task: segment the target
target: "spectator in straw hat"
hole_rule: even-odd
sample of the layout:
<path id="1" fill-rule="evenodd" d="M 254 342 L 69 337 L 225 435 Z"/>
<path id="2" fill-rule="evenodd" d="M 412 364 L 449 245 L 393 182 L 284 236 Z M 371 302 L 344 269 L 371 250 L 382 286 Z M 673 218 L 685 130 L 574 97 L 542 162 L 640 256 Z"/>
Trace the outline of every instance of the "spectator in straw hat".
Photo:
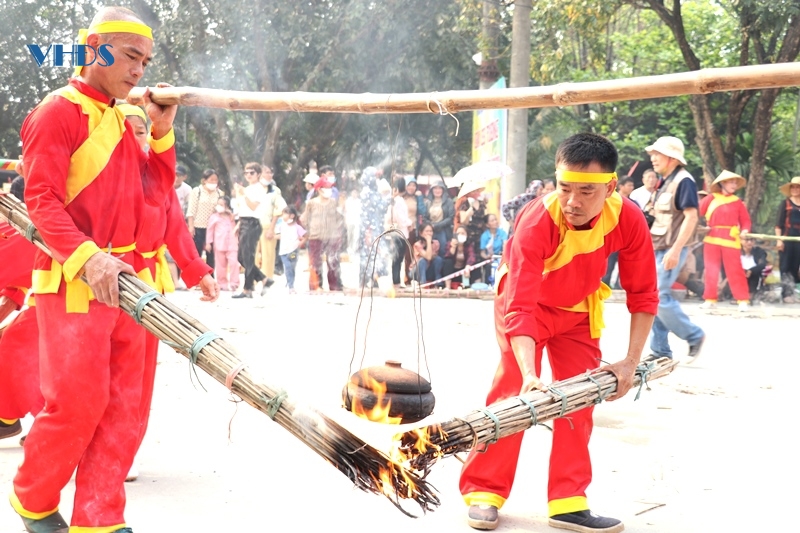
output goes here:
<path id="1" fill-rule="evenodd" d="M 716 307 L 719 276 L 723 264 L 732 294 L 738 303 L 740 312 L 749 310 L 749 293 L 747 281 L 740 259 L 741 242 L 739 238 L 751 230 L 751 221 L 746 206 L 734 193 L 747 184 L 744 177 L 724 169 L 710 187 L 711 194 L 707 195 L 700 204 L 700 215 L 704 217 L 710 230 L 704 239 L 705 290 L 703 296 L 705 301 L 700 308 L 708 309 Z"/>
<path id="2" fill-rule="evenodd" d="M 693 362 L 699 354 L 705 338 L 703 330 L 692 322 L 682 309 L 679 302 L 673 298 L 671 288 L 678 276 L 689 252 L 688 246 L 697 226 L 699 201 L 697 186 L 693 177 L 685 169 L 684 144 L 677 137 L 665 136 L 646 148 L 654 169 L 662 178 L 661 184 L 655 193 L 653 203 L 654 220 L 650 231 L 655 252 L 659 295 L 658 312 L 653 324 L 650 339 L 651 357 L 673 357 L 668 340 L 669 331 L 689 344 L 689 356 Z"/>
<path id="3" fill-rule="evenodd" d="M 786 198 L 779 208 L 777 222 L 775 228 L 775 234 L 779 236 L 787 236 L 800 237 L 800 177 L 793 177 L 791 181 L 781 186 L 779 190 Z M 791 276 L 795 284 L 800 283 L 800 242 L 778 241 L 777 247 L 780 253 L 780 271 L 782 276 Z M 794 301 L 794 295 L 787 289 L 783 293 L 784 300 L 790 303 Z"/>

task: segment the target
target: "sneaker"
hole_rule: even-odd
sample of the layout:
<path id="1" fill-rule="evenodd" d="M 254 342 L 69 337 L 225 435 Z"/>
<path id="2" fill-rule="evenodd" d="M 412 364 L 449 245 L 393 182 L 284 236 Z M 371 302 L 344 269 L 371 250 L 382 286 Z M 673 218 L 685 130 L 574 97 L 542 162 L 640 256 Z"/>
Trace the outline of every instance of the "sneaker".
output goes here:
<path id="1" fill-rule="evenodd" d="M 714 300 L 705 300 L 699 307 L 704 310 L 715 309 L 716 309 L 718 303 Z"/>
<path id="2" fill-rule="evenodd" d="M 686 364 L 691 364 L 695 362 L 699 357 L 701 350 L 705 340 L 705 335 L 698 342 L 698 343 L 694 345 L 690 345 L 688 353 L 689 359 Z"/>
<path id="3" fill-rule="evenodd" d="M 468 525 L 474 529 L 483 530 L 493 530 L 497 528 L 499 522 L 498 509 L 497 507 L 489 505 L 470 505 L 468 512 Z"/>
<path id="4" fill-rule="evenodd" d="M 0 421 L 0 439 L 12 437 L 17 435 L 22 432 L 22 427 L 20 421 L 16 420 L 15 422 L 8 424 Z"/>
<path id="5" fill-rule="evenodd" d="M 750 303 L 746 301 L 742 301 L 738 303 L 738 311 L 741 312 L 749 312 L 751 309 Z"/>
<path id="6" fill-rule="evenodd" d="M 232 298 L 235 299 L 249 298 L 252 299 L 252 293 L 242 292 L 237 294 L 232 295 Z"/>
<path id="7" fill-rule="evenodd" d="M 34 519 L 23 517 L 21 517 L 26 531 L 29 533 L 68 533 L 70 528 L 58 511 L 54 513 L 41 519 Z"/>
<path id="8" fill-rule="evenodd" d="M 585 533 L 617 533 L 624 530 L 624 526 L 622 522 L 617 519 L 599 516 L 588 510 L 574 512 L 556 515 L 550 517 L 548 522 L 551 527 L 570 530 Z"/>
<path id="9" fill-rule="evenodd" d="M 19 441 L 20 446 L 24 446 L 24 443 L 26 439 L 27 435 L 23 436 L 22 436 Z"/>

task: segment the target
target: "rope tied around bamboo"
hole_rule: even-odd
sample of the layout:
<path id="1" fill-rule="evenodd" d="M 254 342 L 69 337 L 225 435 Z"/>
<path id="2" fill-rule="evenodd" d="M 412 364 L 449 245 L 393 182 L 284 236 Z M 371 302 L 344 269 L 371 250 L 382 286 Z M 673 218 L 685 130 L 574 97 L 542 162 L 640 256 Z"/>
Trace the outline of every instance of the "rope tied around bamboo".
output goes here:
<path id="1" fill-rule="evenodd" d="M 193 367 L 197 366 L 253 407 L 264 413 L 348 477 L 355 486 L 364 491 L 385 496 L 405 515 L 415 516 L 401 506 L 402 500 L 414 500 L 424 512 L 433 510 L 441 503 L 435 491 L 420 475 L 410 471 L 381 451 L 371 446 L 319 411 L 294 402 L 284 389 L 254 380 L 233 346 L 137 278 L 123 273 L 119 278 L 120 308 L 151 333 L 191 361 Z M 31 222 L 24 204 L 11 195 L 0 195 L 0 216 L 19 232 L 48 254 L 49 250 Z"/>
<path id="2" fill-rule="evenodd" d="M 617 391 L 617 380 L 613 373 L 606 371 L 594 371 L 550 384 L 547 391 L 537 390 L 502 400 L 483 408 L 474 410 L 468 415 L 394 435 L 395 449 L 393 457 L 400 457 L 403 463 L 424 476 L 440 458 L 490 445 L 499 439 L 528 429 L 601 402 Z M 640 363 L 634 375 L 632 390 L 638 388 L 635 400 L 640 397 L 642 389 L 649 389 L 649 381 L 669 375 L 678 363 L 670 359 L 662 359 Z"/>

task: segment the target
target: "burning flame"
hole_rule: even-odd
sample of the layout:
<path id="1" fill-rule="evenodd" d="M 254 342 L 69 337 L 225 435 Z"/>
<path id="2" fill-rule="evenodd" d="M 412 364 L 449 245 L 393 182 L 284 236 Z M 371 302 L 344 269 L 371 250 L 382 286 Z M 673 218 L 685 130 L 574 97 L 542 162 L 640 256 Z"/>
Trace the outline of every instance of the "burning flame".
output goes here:
<path id="1" fill-rule="evenodd" d="M 401 418 L 389 416 L 391 405 L 391 399 L 385 399 L 387 387 L 385 383 L 378 381 L 371 377 L 366 370 L 361 370 L 362 383 L 361 387 L 371 391 L 375 397 L 375 405 L 369 409 L 364 406 L 357 396 L 353 395 L 350 410 L 357 416 L 375 422 L 397 425 L 401 423 Z"/>

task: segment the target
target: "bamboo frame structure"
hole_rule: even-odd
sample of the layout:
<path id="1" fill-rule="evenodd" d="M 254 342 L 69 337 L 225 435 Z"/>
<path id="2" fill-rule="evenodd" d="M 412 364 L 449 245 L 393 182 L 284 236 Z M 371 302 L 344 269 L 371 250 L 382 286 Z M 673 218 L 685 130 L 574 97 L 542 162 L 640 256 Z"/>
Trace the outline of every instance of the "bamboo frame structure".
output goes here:
<path id="1" fill-rule="evenodd" d="M 487 90 L 460 90 L 424 93 L 386 94 L 313 93 L 305 92 L 253 92 L 187 87 L 150 88 L 152 101 L 163 105 L 174 104 L 228 109 L 232 110 L 314 112 L 377 114 L 414 113 L 431 113 L 443 115 L 476 110 L 554 107 L 732 91 L 765 89 L 800 85 L 800 63 L 780 63 L 775 64 L 703 69 L 689 72 L 577 83 L 565 83 L 549 86 Z M 145 88 L 134 88 L 127 98 L 130 103 L 141 104 Z"/>
<path id="2" fill-rule="evenodd" d="M 181 310 L 134 276 L 123 274 L 119 275 L 120 307 L 151 333 L 180 353 L 251 406 L 267 415 L 348 477 L 361 490 L 386 496 L 399 510 L 410 516 L 415 516 L 402 507 L 400 500 L 413 499 L 424 512 L 435 509 L 440 503 L 435 491 L 427 482 L 408 470 L 384 453 L 369 445 L 330 418 L 308 406 L 295 403 L 282 388 L 255 381 L 233 347 L 191 316 Z M 49 254 L 49 250 L 30 220 L 26 207 L 13 196 L 1 194 L 0 199 L 0 217 L 42 250 Z"/>
<path id="3" fill-rule="evenodd" d="M 533 426 L 574 412 L 598 403 L 616 392 L 617 380 L 613 373 L 606 371 L 590 372 L 550 384 L 548 393 L 538 390 L 496 402 L 484 409 L 475 410 L 465 416 L 396 435 L 394 457 L 402 457 L 407 464 L 424 478 L 431 466 L 441 458 L 467 451 L 482 445 L 489 445 L 500 438 L 526 430 Z M 669 358 L 661 358 L 654 361 L 642 362 L 636 370 L 633 387 L 646 388 L 648 381 L 669 375 L 678 363 Z"/>

